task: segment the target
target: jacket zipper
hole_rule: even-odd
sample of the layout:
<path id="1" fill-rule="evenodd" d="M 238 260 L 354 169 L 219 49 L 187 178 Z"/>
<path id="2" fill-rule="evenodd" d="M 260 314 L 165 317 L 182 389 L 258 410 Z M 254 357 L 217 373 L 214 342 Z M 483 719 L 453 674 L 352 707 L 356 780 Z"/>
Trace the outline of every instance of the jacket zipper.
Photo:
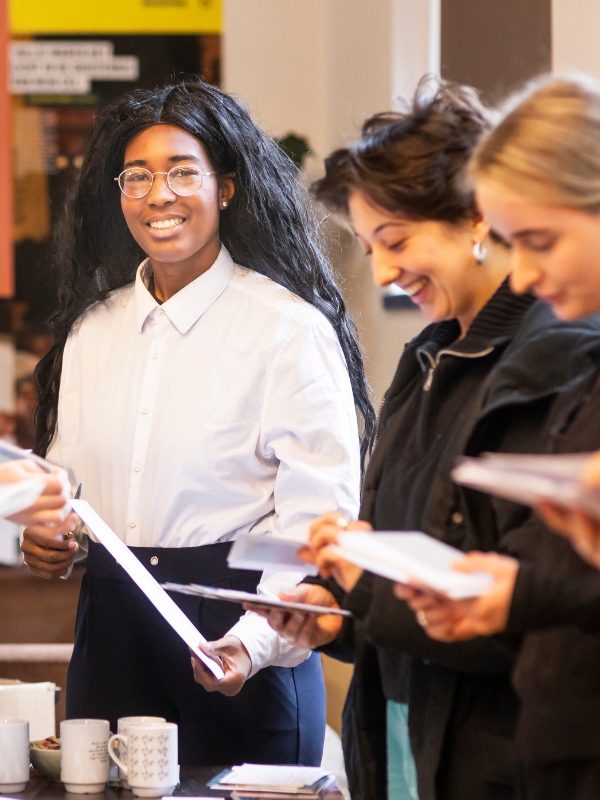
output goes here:
<path id="1" fill-rule="evenodd" d="M 466 358 L 471 359 L 483 357 L 494 351 L 494 345 L 476 353 L 465 353 L 454 351 L 450 349 L 442 349 L 437 353 L 435 359 L 426 349 L 419 349 L 417 353 L 422 365 L 427 371 L 427 376 L 423 388 L 425 392 L 429 391 L 432 385 L 435 370 L 439 364 L 442 356 L 449 355 L 461 358 Z M 423 355 L 427 359 L 428 365 L 423 362 Z"/>

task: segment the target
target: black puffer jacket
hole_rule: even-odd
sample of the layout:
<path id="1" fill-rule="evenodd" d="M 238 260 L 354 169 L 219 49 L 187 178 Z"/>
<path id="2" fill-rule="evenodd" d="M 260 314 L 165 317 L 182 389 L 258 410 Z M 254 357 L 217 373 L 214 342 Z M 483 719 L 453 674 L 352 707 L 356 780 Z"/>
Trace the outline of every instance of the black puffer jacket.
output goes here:
<path id="1" fill-rule="evenodd" d="M 361 516 L 379 529 L 421 529 L 462 549 L 502 549 L 534 558 L 541 543 L 510 535 L 527 524 L 530 511 L 510 503 L 498 504 L 486 496 L 454 486 L 448 475 L 458 456 L 490 450 L 538 452 L 547 416 L 558 394 L 589 369 L 600 343 L 600 320 L 594 317 L 572 326 L 558 322 L 547 307 L 530 297 L 515 297 L 505 283 L 473 322 L 465 338 L 457 342 L 458 327 L 455 322 L 432 324 L 407 346 L 386 399 L 381 421 L 379 440 L 366 477 Z M 435 642 L 425 635 L 404 603 L 394 599 L 391 582 L 365 574 L 346 601 L 357 617 L 325 651 L 339 658 L 354 660 L 355 672 L 344 714 L 344 744 L 347 770 L 354 800 L 380 800 L 386 796 L 386 751 L 385 700 L 410 700 L 411 739 L 418 772 L 420 799 L 493 797 L 496 788 L 502 797 L 517 783 L 517 763 L 512 745 L 519 705 L 509 681 L 519 644 L 518 638 L 507 636 L 449 645 Z M 420 459 L 407 470 L 397 452 L 414 446 Z"/>

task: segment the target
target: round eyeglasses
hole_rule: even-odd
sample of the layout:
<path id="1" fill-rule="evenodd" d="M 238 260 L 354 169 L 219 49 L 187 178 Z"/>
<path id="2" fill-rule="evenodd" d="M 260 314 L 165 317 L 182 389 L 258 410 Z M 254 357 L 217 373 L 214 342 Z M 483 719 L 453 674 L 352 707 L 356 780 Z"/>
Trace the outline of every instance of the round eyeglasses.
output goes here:
<path id="1" fill-rule="evenodd" d="M 197 167 L 188 165 L 179 165 L 166 172 L 151 172 L 144 168 L 138 167 L 125 169 L 115 180 L 118 184 L 121 191 L 129 198 L 140 199 L 144 197 L 151 191 L 155 175 L 166 175 L 167 186 L 178 196 L 189 196 L 199 191 L 202 186 L 204 176 L 216 175 L 216 172 L 202 172 Z"/>

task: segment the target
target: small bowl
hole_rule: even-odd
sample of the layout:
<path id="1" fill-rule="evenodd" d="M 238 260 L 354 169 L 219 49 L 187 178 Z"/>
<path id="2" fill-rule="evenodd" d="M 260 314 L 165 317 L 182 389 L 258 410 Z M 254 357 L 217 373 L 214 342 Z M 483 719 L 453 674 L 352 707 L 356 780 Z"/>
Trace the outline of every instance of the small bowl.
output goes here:
<path id="1" fill-rule="evenodd" d="M 61 753 L 60 749 L 56 749 L 52 750 L 44 748 L 30 747 L 30 760 L 33 767 L 45 777 L 57 782 L 61 781 Z"/>

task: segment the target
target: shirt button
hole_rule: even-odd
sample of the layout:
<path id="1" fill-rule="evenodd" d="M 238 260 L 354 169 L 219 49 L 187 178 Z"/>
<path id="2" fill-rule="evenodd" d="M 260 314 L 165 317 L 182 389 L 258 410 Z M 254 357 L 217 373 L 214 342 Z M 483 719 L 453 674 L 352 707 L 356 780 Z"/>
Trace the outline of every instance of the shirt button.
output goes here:
<path id="1" fill-rule="evenodd" d="M 463 521 L 463 515 L 459 512 L 454 512 L 451 516 L 451 521 L 455 524 L 457 525 L 462 523 Z"/>
<path id="2" fill-rule="evenodd" d="M 159 309 L 158 311 L 157 309 L 156 316 L 159 318 L 163 318 L 165 315 L 165 313 L 163 309 Z"/>
<path id="3" fill-rule="evenodd" d="M 141 409 L 141 413 L 143 414 L 147 414 L 149 411 L 149 407 L 147 406 L 143 406 Z"/>
<path id="4" fill-rule="evenodd" d="M 158 563 L 158 557 L 156 556 L 152 556 L 150 560 L 150 564 L 154 566 L 156 566 Z"/>
<path id="5" fill-rule="evenodd" d="M 152 358 L 154 359 L 158 359 L 160 354 L 158 351 L 154 351 L 152 354 Z"/>
<path id="6" fill-rule="evenodd" d="M 132 528 L 136 527 L 137 523 L 137 521 L 133 519 L 132 518 L 129 522 L 129 527 Z"/>
<path id="7" fill-rule="evenodd" d="M 134 466 L 134 471 L 137 472 L 141 471 L 141 464 L 137 463 Z"/>

